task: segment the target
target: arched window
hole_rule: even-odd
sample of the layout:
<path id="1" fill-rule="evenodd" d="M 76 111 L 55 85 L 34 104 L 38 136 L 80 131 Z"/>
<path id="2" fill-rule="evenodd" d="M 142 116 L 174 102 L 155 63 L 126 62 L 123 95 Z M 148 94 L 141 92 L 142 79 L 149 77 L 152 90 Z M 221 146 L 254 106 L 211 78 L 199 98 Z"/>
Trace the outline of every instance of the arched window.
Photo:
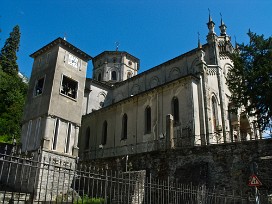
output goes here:
<path id="1" fill-rule="evenodd" d="M 112 71 L 111 74 L 111 79 L 113 80 L 117 80 L 117 78 L 116 71 Z"/>
<path id="2" fill-rule="evenodd" d="M 89 126 L 86 130 L 85 139 L 85 149 L 89 149 L 90 133 L 90 128 Z"/>
<path id="3" fill-rule="evenodd" d="M 212 98 L 212 118 L 214 129 L 215 130 L 217 130 L 218 122 L 218 115 L 217 102 L 214 96 Z"/>
<path id="4" fill-rule="evenodd" d="M 148 105 L 145 110 L 145 132 L 146 134 L 151 132 L 151 109 Z"/>
<path id="5" fill-rule="evenodd" d="M 131 78 L 132 77 L 132 73 L 130 72 L 128 72 L 127 75 L 127 79 Z"/>
<path id="6" fill-rule="evenodd" d="M 127 123 L 128 119 L 127 114 L 124 114 L 122 120 L 122 133 L 121 138 L 122 140 L 127 139 Z"/>
<path id="7" fill-rule="evenodd" d="M 101 77 L 102 79 L 101 74 L 102 73 L 99 73 L 98 78 L 98 79 L 96 80 L 101 81 Z"/>
<path id="8" fill-rule="evenodd" d="M 174 125 L 177 125 L 179 122 L 179 102 L 177 97 L 174 97 L 172 100 L 172 113 L 174 120 Z"/>
<path id="9" fill-rule="evenodd" d="M 102 133 L 101 144 L 104 145 L 106 144 L 107 140 L 107 121 L 104 121 L 102 129 Z"/>

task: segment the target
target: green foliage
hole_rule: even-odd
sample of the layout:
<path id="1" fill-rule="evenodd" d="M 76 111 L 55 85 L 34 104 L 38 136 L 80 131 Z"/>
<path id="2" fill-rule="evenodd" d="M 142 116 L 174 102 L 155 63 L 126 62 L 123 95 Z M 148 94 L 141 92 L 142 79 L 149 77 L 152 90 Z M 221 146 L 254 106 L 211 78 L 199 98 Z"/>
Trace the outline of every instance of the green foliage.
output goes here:
<path id="1" fill-rule="evenodd" d="M 272 112 L 272 37 L 265 39 L 263 35 L 258 35 L 249 31 L 248 35 L 250 39 L 250 43 L 248 45 L 242 44 L 239 45 L 239 50 L 229 56 L 234 63 L 234 67 L 229 70 L 227 79 L 227 83 L 232 94 L 231 99 L 233 107 L 237 110 L 238 107 L 244 106 L 247 114 L 251 116 L 256 116 L 256 121 L 260 128 L 264 129 L 269 126 L 271 122 Z"/>
<path id="2" fill-rule="evenodd" d="M 74 204 L 79 204 L 77 203 L 84 204 L 103 204 L 105 203 L 105 199 L 101 198 L 90 198 L 86 195 L 84 195 L 83 199 L 79 199 L 75 201 L 74 200 Z"/>
<path id="3" fill-rule="evenodd" d="M 0 70 L 0 99 L 1 97 L 0 106 L 0 141 L 12 143 L 12 138 L 15 137 L 18 141 L 20 137 L 21 129 L 20 123 L 22 117 L 24 104 L 27 91 L 27 84 L 22 81 L 22 79 L 17 76 L 12 76 Z"/>
<path id="4" fill-rule="evenodd" d="M 25 99 L 27 92 L 27 84 L 23 82 L 22 78 L 18 77 L 18 66 L 16 61 L 17 59 L 16 53 L 19 48 L 20 35 L 19 30 L 19 26 L 15 26 L 9 37 L 6 41 L 4 46 L 1 51 L 0 56 L 0 119 L 0 141 L 8 143 L 13 143 L 13 137 L 15 137 L 18 141 L 20 137 L 21 128 L 20 124 L 22 116 Z"/>
<path id="5" fill-rule="evenodd" d="M 9 38 L 6 41 L 3 48 L 1 49 L 0 58 L 0 64 L 1 68 L 4 72 L 14 76 L 18 74 L 18 66 L 16 61 L 17 59 L 17 55 L 15 54 L 19 51 L 20 35 L 20 30 L 18 25 L 16 25 L 13 29 L 13 30 L 10 34 Z"/>

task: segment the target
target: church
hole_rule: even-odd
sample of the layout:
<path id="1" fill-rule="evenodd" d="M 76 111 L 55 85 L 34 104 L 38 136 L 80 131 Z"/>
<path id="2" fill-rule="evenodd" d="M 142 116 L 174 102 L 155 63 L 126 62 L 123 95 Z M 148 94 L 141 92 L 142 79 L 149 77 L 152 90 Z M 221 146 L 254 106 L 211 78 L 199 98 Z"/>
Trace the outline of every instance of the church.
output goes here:
<path id="1" fill-rule="evenodd" d="M 34 59 L 28 94 L 22 124 L 22 151 L 34 151 L 41 149 L 44 154 L 67 158 L 71 160 L 77 157 L 84 161 L 90 161 L 96 159 L 121 157 L 170 149 L 174 150 L 190 147 L 258 139 L 261 135 L 251 119 L 244 113 L 242 108 L 235 114 L 230 111 L 232 106 L 229 98 L 231 94 L 226 84 L 226 78 L 229 70 L 233 65 L 227 54 L 236 50 L 231 42 L 231 38 L 227 33 L 226 26 L 222 19 L 219 27 L 220 35 L 215 34 L 215 24 L 209 15 L 207 41 L 203 46 L 199 41 L 196 48 L 139 74 L 140 66 L 140 59 L 125 51 L 105 51 L 94 57 L 89 55 L 62 38 L 58 38 L 30 55 Z M 87 63 L 91 60 L 93 65 L 93 78 L 86 78 Z"/>

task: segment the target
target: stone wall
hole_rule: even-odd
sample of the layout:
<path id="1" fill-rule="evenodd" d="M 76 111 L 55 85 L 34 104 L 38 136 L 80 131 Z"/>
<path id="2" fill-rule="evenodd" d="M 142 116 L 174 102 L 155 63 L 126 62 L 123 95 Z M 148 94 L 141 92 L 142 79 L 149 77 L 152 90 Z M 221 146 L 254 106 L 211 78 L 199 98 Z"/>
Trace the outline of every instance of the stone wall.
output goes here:
<path id="1" fill-rule="evenodd" d="M 126 157 L 114 157 L 89 161 L 94 165 L 104 167 L 107 165 L 110 168 L 125 171 L 126 166 L 133 170 L 147 170 L 147 175 L 150 174 L 155 178 L 165 179 L 169 176 L 171 181 L 177 181 L 181 183 L 191 183 L 194 185 L 205 184 L 209 187 L 225 188 L 229 190 L 234 190 L 246 192 L 250 190 L 250 189 L 247 185 L 249 177 L 252 173 L 257 173 L 258 177 L 263 184 L 261 189 L 268 189 L 272 190 L 272 174 L 271 170 L 272 166 L 272 142 L 271 138 L 266 140 L 248 141 L 237 143 L 233 143 L 176 149 L 131 155 L 130 155 L 126 161 Z M 251 167 L 254 161 L 258 166 L 258 170 Z"/>

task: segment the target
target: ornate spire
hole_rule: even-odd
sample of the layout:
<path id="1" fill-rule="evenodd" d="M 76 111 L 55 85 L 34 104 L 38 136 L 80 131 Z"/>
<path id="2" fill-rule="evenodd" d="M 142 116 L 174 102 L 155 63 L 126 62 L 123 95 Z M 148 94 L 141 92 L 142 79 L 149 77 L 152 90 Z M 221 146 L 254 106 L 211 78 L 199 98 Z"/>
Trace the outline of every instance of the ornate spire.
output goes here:
<path id="1" fill-rule="evenodd" d="M 219 26 L 220 30 L 220 35 L 222 36 L 226 36 L 227 35 L 226 32 L 226 28 L 227 28 L 224 22 L 223 23 L 222 15 L 220 12 L 221 20 L 221 25 Z"/>
<path id="2" fill-rule="evenodd" d="M 209 34 L 214 34 L 215 32 L 214 31 L 215 23 L 214 23 L 210 14 L 210 9 L 208 9 L 209 13 L 209 20 L 207 24 L 209 30 Z"/>

